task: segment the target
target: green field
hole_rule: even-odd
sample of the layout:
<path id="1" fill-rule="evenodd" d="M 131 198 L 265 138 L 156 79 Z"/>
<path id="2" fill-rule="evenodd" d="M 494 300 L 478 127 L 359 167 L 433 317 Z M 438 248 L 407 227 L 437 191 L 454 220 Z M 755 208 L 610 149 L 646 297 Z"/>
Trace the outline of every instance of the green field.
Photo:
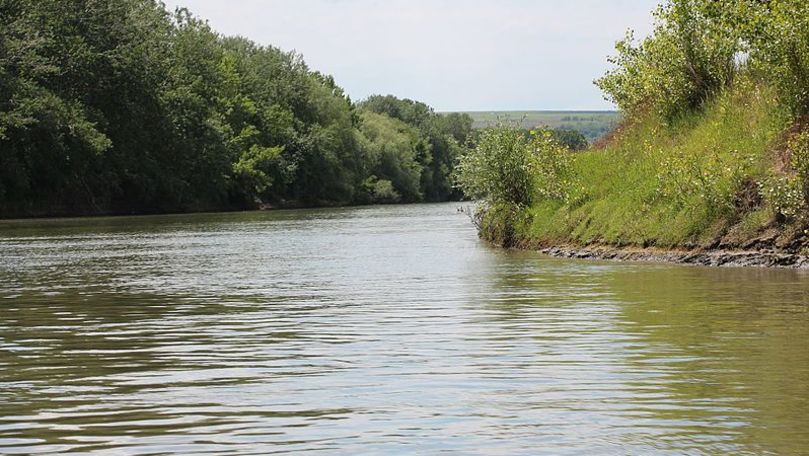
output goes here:
<path id="1" fill-rule="evenodd" d="M 562 128 L 580 131 L 590 142 L 599 138 L 614 129 L 620 120 L 620 114 L 615 111 L 474 111 L 465 113 L 471 116 L 474 121 L 473 128 L 484 128 L 496 124 L 500 121 L 513 122 L 518 122 L 525 128 L 531 128 L 539 125 L 555 129 Z"/>

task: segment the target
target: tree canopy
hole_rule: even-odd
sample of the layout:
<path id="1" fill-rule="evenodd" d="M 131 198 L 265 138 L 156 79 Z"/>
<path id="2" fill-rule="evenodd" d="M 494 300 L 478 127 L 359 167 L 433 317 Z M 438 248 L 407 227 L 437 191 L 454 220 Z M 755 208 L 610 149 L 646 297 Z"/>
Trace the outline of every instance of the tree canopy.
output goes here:
<path id="1" fill-rule="evenodd" d="M 0 0 L 0 216 L 62 214 L 153 212 L 248 208 L 264 203 L 274 205 L 327 205 L 384 201 L 369 193 L 370 181 L 382 191 L 389 181 L 391 201 L 443 200 L 458 196 L 447 179 L 471 129 L 471 119 L 463 116 L 440 117 L 426 104 L 382 96 L 392 108 L 378 108 L 375 96 L 358 105 L 347 96 L 332 77 L 310 70 L 300 55 L 238 37 L 222 36 L 184 8 L 171 13 L 155 0 Z"/>

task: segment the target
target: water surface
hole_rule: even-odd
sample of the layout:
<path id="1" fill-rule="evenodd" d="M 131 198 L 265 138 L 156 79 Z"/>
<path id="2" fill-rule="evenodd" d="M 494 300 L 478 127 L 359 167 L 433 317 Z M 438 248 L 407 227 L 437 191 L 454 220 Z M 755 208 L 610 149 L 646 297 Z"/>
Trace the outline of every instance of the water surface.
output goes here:
<path id="1" fill-rule="evenodd" d="M 469 219 L 450 204 L 274 212 L 0 222 L 0 454 L 505 454 L 788 455 L 809 454 L 809 274 L 800 271 L 704 268 L 650 264 L 581 262 L 545 258 L 535 253 L 495 250 L 478 241 Z"/>

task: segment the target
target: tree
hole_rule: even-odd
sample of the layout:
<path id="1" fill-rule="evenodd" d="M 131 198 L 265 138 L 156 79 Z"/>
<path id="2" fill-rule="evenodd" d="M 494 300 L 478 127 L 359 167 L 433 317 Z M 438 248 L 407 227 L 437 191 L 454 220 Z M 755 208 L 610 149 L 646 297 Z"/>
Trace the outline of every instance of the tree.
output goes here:
<path id="1" fill-rule="evenodd" d="M 558 143 L 566 147 L 572 151 L 579 151 L 587 149 L 589 147 L 589 143 L 584 135 L 577 130 L 561 128 L 552 130 L 553 137 Z"/>
<path id="2" fill-rule="evenodd" d="M 427 201 L 440 201 L 460 198 L 460 193 L 452 185 L 451 174 L 457 160 L 466 150 L 466 142 L 471 132 L 471 118 L 467 115 L 451 115 L 447 118 L 436 113 L 427 104 L 407 99 L 399 99 L 391 95 L 384 96 L 374 95 L 359 104 L 363 109 L 385 115 L 402 121 L 419 132 L 421 143 L 417 146 L 419 162 L 423 168 L 421 180 L 421 191 Z M 458 143 L 462 139 L 465 143 Z"/>
<path id="3" fill-rule="evenodd" d="M 417 147 L 419 143 L 418 132 L 401 121 L 384 115 L 366 111 L 362 113 L 362 140 L 363 160 L 367 168 L 366 173 L 379 179 L 389 181 L 403 202 L 414 202 L 421 201 L 423 197 L 420 186 L 421 176 L 423 169 L 418 160 L 418 152 Z"/>

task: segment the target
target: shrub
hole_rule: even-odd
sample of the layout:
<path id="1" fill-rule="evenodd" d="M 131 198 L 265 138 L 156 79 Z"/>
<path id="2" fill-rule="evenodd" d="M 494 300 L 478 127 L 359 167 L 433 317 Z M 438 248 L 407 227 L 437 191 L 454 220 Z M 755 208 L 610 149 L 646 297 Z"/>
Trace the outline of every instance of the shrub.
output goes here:
<path id="1" fill-rule="evenodd" d="M 789 167 L 784 174 L 771 173 L 760 185 L 762 196 L 769 201 L 770 205 L 777 214 L 787 219 L 793 219 L 805 217 L 809 208 L 809 132 L 802 132 L 792 137 L 788 144 Z"/>
<path id="2" fill-rule="evenodd" d="M 500 126 L 486 130 L 482 133 L 477 147 L 462 157 L 456 169 L 455 178 L 456 184 L 467 196 L 484 199 L 493 204 L 508 203 L 520 207 L 529 206 L 537 196 L 542 199 L 566 199 L 567 177 L 571 170 L 572 156 L 568 149 L 558 143 L 553 133 L 547 130 L 531 131 L 528 139 L 518 127 Z"/>
<path id="3" fill-rule="evenodd" d="M 797 217 L 805 211 L 806 207 L 806 202 L 803 191 L 803 184 L 799 178 L 794 175 L 770 174 L 767 179 L 760 183 L 760 191 L 762 195 L 769 203 L 775 213 L 787 219 L 792 219 Z"/>
<path id="4" fill-rule="evenodd" d="M 519 206 L 527 206 L 532 202 L 533 190 L 532 170 L 535 166 L 536 161 L 524 138 L 523 132 L 519 128 L 508 126 L 499 126 L 484 131 L 481 135 L 477 146 L 459 160 L 455 175 L 456 184 L 468 197 L 487 200 L 492 203 L 506 202 Z"/>
<path id="5" fill-rule="evenodd" d="M 802 0 L 756 1 L 748 0 L 737 4 L 734 24 L 742 28 L 745 39 L 750 43 L 750 54 L 754 64 L 762 69 L 768 80 L 778 88 L 781 102 L 787 105 L 797 114 L 806 113 L 809 108 L 809 2 Z"/>
<path id="6" fill-rule="evenodd" d="M 791 152 L 790 164 L 803 184 L 803 190 L 805 199 L 809 202 L 809 132 L 802 132 L 792 138 L 789 144 L 789 148 Z"/>
<path id="7" fill-rule="evenodd" d="M 395 190 L 391 181 L 382 179 L 374 183 L 372 190 L 373 198 L 374 202 L 381 203 L 395 203 L 401 201 L 401 195 Z"/>
<path id="8" fill-rule="evenodd" d="M 735 30 L 711 14 L 713 4 L 711 0 L 669 0 L 655 12 L 657 23 L 653 34 L 637 44 L 630 30 L 624 39 L 616 43 L 617 55 L 608 59 L 615 67 L 595 82 L 616 105 L 626 114 L 632 116 L 651 110 L 670 118 L 699 107 L 714 93 L 731 82 L 735 71 L 735 59 L 740 46 Z"/>
<path id="9" fill-rule="evenodd" d="M 552 131 L 542 130 L 540 131 L 531 131 L 529 147 L 535 161 L 535 178 L 534 187 L 536 195 L 541 199 L 564 200 L 568 199 L 569 178 L 572 168 L 573 156 L 568 148 L 557 141 L 557 137 Z"/>
<path id="10" fill-rule="evenodd" d="M 686 153 L 679 151 L 671 151 L 664 154 L 658 168 L 658 194 L 675 202 L 679 208 L 688 204 L 688 200 L 696 196 L 703 200 L 711 211 L 729 212 L 735 209 L 734 200 L 737 193 L 756 165 L 755 154 L 745 154 L 737 150 L 733 150 L 728 154 L 720 154 L 709 151 L 702 154 Z"/>

